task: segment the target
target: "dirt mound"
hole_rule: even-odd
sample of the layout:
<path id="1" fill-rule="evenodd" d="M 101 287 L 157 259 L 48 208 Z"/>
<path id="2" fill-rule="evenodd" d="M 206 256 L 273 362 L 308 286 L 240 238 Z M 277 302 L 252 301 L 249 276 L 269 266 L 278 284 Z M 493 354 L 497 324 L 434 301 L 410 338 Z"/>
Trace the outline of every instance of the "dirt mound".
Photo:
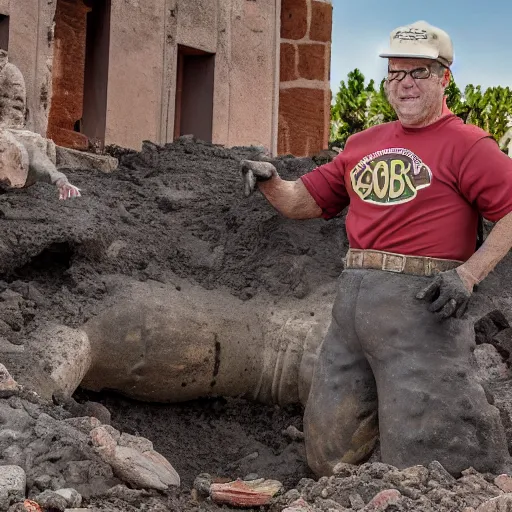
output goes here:
<path id="1" fill-rule="evenodd" d="M 108 305 L 111 295 L 105 276 L 119 274 L 139 280 L 155 280 L 172 284 L 175 275 L 193 280 L 208 289 L 221 288 L 246 301 L 257 295 L 305 297 L 313 290 L 336 279 L 342 269 L 342 258 L 347 248 L 343 217 L 331 220 L 290 221 L 277 214 L 258 193 L 243 199 L 238 168 L 240 159 L 260 159 L 259 148 L 226 148 L 185 139 L 160 147 L 146 142 L 141 152 L 118 150 L 120 169 L 109 175 L 85 169 L 67 173 L 82 190 L 83 198 L 60 203 L 51 187 L 44 185 L 0 194 L 0 352 L 23 359 L 23 341 L 42 324 L 52 320 L 76 328 Z M 189 495 L 195 476 L 206 471 L 217 478 L 261 477 L 278 479 L 285 483 L 287 494 L 277 499 L 271 510 L 280 510 L 300 497 L 318 510 L 361 510 L 383 489 L 396 489 L 401 495 L 388 510 L 463 510 L 464 505 L 474 506 L 501 492 L 490 475 L 474 476 L 475 484 L 443 482 L 420 471 L 418 484 L 403 483 L 412 477 L 381 466 L 346 469 L 331 481 L 300 480 L 311 475 L 305 462 L 303 442 L 284 433 L 289 426 L 301 431 L 302 412 L 299 407 L 277 408 L 229 398 L 174 405 L 140 404 L 107 392 L 96 396 L 80 391 L 74 397 L 80 403 L 92 398 L 106 405 L 111 413 L 114 428 L 151 439 L 156 450 L 168 457 L 183 478 L 183 490 L 163 493 L 139 491 L 119 486 L 108 492 L 83 487 L 87 503 L 99 510 L 218 510 L 209 499 L 198 505 Z M 510 334 L 512 275 L 509 257 L 481 287 L 471 314 L 477 321 L 481 352 L 480 366 L 490 373 L 501 364 L 491 387 L 497 395 L 510 382 L 509 355 L 506 333 Z M 39 467 L 30 474 L 30 495 L 52 486 L 51 478 L 66 485 L 65 467 L 89 452 L 67 447 L 55 460 L 43 450 Z M 30 406 L 25 396 L 23 403 L 13 399 L 1 407 L 30 411 L 35 422 L 43 411 L 63 421 L 78 414 L 50 404 Z M 314 160 L 285 157 L 274 162 L 283 178 L 294 179 L 315 167 Z M 508 436 L 512 440 L 512 410 L 508 397 L 497 400 L 507 422 Z M 80 485 L 91 485 L 89 476 Z"/>

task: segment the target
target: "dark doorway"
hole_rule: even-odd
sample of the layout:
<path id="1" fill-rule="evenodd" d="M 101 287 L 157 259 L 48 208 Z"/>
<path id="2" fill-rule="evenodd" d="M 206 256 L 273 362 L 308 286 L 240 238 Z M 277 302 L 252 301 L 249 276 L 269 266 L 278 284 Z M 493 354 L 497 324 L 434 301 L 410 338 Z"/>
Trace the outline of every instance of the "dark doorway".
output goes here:
<path id="1" fill-rule="evenodd" d="M 192 135 L 207 142 L 212 142 L 213 106 L 215 59 L 215 55 L 180 45 L 178 49 L 178 61 L 176 91 L 175 120 L 175 127 L 174 134 L 176 138 L 182 135 Z"/>
<path id="2" fill-rule="evenodd" d="M 106 125 L 109 55 L 110 31 L 111 0 L 84 0 L 91 10 L 87 13 L 86 36 L 83 111 L 82 119 L 78 130 L 88 137 L 90 145 L 102 149 L 104 144 Z"/>
<path id="3" fill-rule="evenodd" d="M 8 51 L 9 37 L 9 16 L 0 13 L 0 49 L 3 50 Z"/>

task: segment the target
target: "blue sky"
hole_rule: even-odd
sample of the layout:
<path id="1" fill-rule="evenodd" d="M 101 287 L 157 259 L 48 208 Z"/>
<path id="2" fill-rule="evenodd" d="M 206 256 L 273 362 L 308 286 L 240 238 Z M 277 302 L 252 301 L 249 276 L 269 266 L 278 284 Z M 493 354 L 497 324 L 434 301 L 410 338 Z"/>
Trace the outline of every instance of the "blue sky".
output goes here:
<path id="1" fill-rule="evenodd" d="M 451 37 L 454 45 L 455 61 L 452 69 L 457 84 L 462 88 L 468 83 L 479 84 L 485 87 L 500 85 L 512 87 L 512 40 L 510 36 L 512 25 L 512 0 L 493 0 L 486 5 L 483 1 L 441 0 L 332 0 L 334 9 L 331 73 L 331 86 L 333 94 L 337 91 L 341 80 L 346 80 L 348 72 L 358 67 L 367 79 L 374 78 L 379 84 L 386 71 L 386 60 L 378 57 L 378 52 L 387 45 L 389 34 L 395 27 L 421 20 L 426 21 L 445 30 Z"/>

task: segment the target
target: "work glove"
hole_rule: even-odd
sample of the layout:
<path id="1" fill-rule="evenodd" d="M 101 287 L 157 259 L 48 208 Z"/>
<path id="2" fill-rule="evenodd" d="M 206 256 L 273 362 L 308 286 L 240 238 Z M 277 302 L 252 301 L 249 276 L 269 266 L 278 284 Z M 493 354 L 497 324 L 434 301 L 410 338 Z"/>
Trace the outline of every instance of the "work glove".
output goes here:
<path id="1" fill-rule="evenodd" d="M 435 313 L 441 319 L 445 319 L 451 317 L 461 318 L 467 310 L 471 293 L 461 279 L 457 271 L 453 270 L 442 272 L 435 277 L 431 283 L 416 295 L 416 299 L 425 300 L 431 303 L 428 308 L 431 312 Z"/>
<path id="2" fill-rule="evenodd" d="M 244 192 L 245 197 L 248 197 L 255 191 L 257 182 L 261 182 L 269 180 L 275 176 L 279 176 L 276 169 L 270 162 L 242 160 L 240 163 L 240 171 L 242 176 Z"/>

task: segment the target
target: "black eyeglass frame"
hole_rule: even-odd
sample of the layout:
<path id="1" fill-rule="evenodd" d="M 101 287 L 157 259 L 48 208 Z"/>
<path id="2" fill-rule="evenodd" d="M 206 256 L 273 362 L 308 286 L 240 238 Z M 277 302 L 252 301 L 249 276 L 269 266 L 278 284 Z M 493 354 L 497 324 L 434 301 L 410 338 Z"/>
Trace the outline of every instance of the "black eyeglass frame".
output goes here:
<path id="1" fill-rule="evenodd" d="M 421 79 L 421 80 L 430 78 L 432 75 L 432 70 L 430 66 L 422 66 L 408 71 L 404 70 L 390 70 L 388 67 L 388 76 L 385 80 L 389 82 L 396 81 L 400 82 L 404 79 L 409 75 L 416 80 Z M 419 75 L 417 74 L 422 71 L 426 71 L 428 75 L 424 76 Z M 390 78 L 390 74 L 395 74 L 394 78 Z"/>

